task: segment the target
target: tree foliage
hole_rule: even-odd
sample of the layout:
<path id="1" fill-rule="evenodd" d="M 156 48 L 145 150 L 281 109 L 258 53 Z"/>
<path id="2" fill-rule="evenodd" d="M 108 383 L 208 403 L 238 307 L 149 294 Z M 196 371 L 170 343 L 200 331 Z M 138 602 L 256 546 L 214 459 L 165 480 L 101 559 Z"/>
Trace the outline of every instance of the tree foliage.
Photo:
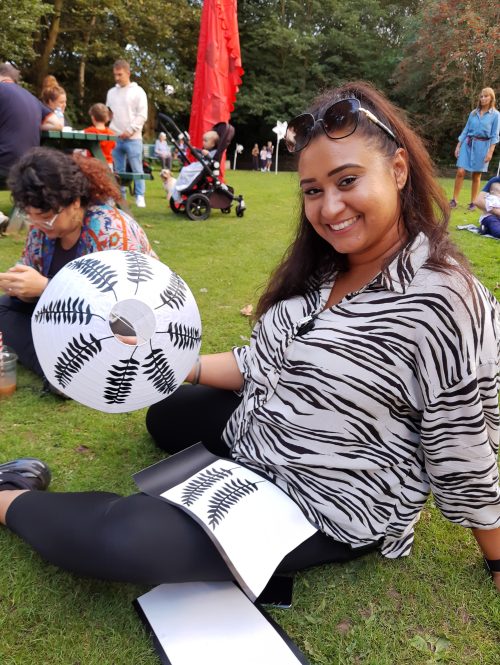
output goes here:
<path id="1" fill-rule="evenodd" d="M 480 90 L 488 86 L 500 93 L 500 5 L 497 0 L 428 0 L 423 3 L 420 11 L 407 22 L 407 41 L 405 54 L 396 71 L 394 93 L 418 124 L 419 130 L 427 136 L 431 143 L 434 153 L 451 162 L 454 146 L 468 114 L 476 106 Z"/>
<path id="2" fill-rule="evenodd" d="M 41 0 L 18 0 L 14 3 L 3 0 L 0 4 L 0 21 L 2 36 L 0 40 L 0 61 L 10 61 L 19 68 L 23 68 L 37 58 L 37 53 L 34 47 L 34 35 L 38 30 L 42 17 L 52 11 L 52 7 Z"/>
<path id="3" fill-rule="evenodd" d="M 320 90 L 346 81 L 361 78 L 371 81 L 407 110 L 438 156 L 451 155 L 451 147 L 481 88 L 488 84 L 499 92 L 499 68 L 500 6 L 497 0 L 306 0 L 238 0 L 241 50 L 245 73 L 233 116 L 239 140 L 247 146 L 272 138 L 273 124 L 301 111 Z M 88 122 L 86 110 L 93 103 L 104 100 L 112 83 L 112 62 L 124 56 L 132 63 L 133 77 L 147 90 L 151 110 L 160 109 L 174 116 L 182 127 L 188 126 L 202 0 L 109 0 L 104 4 L 99 0 L 18 0 L 14 3 L 0 0 L 0 20 L 3 25 L 0 58 L 20 66 L 26 83 L 36 94 L 46 73 L 55 74 L 68 93 L 68 118 L 76 127 Z M 176 94 L 167 96 L 166 85 L 173 85 Z M 154 130 L 154 116 L 147 127 L 150 135 Z"/>

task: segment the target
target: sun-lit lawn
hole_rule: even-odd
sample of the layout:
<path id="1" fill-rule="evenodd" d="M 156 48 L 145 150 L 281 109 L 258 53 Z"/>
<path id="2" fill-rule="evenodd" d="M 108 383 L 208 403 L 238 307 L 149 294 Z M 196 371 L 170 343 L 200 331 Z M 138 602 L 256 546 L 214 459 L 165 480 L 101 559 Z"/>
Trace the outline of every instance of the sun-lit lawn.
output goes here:
<path id="1" fill-rule="evenodd" d="M 500 601 L 481 565 L 479 553 L 469 532 L 445 521 L 430 501 L 418 526 L 413 556 L 404 560 L 387 561 L 375 554 L 344 566 L 324 566 L 297 576 L 293 609 L 272 611 L 274 616 L 316 665 L 351 664 L 394 665 L 447 662 L 471 665 L 499 664 Z M 168 208 L 157 177 L 148 185 L 146 210 L 132 210 L 144 227 L 161 259 L 186 279 L 199 304 L 203 323 L 203 352 L 220 351 L 245 342 L 251 333 L 248 320 L 239 313 L 244 305 L 256 303 L 257 294 L 291 238 L 296 216 L 297 200 L 294 174 L 265 174 L 239 171 L 228 174 L 228 182 L 245 195 L 248 211 L 242 219 L 215 211 L 207 222 L 195 222 L 173 215 Z M 13 535 L 3 529 L 0 534 L 0 664 L 5 665 L 152 665 L 159 662 L 130 602 L 146 588 L 78 579 L 44 563 Z M 144 411 L 109 416 L 69 401 L 40 395 L 40 381 L 21 368 L 18 393 L 0 403 L 0 437 L 3 460 L 21 456 L 40 456 L 53 467 L 53 491 L 100 489 L 128 493 L 134 491 L 131 474 L 161 458 L 144 429 Z M 464 190 L 459 208 L 453 213 L 451 233 L 470 259 L 477 275 L 499 297 L 500 242 L 454 230 L 456 225 L 478 220 L 478 213 L 465 213 L 468 191 Z M 10 266 L 23 250 L 23 236 L 0 237 L 0 272 Z M 8 195 L 0 191 L 0 209 L 8 211 Z M 450 194 L 452 180 L 441 181 Z"/>

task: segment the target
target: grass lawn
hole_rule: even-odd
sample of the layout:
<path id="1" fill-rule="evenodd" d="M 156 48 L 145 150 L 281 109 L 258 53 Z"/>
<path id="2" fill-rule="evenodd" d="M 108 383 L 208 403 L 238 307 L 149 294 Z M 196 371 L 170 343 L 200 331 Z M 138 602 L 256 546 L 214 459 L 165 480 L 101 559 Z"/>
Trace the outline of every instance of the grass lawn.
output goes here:
<path id="1" fill-rule="evenodd" d="M 500 600 L 483 569 L 479 552 L 469 532 L 444 520 L 430 500 L 417 527 L 413 556 L 393 562 L 374 554 L 343 566 L 326 566 L 297 575 L 293 608 L 271 612 L 315 665 L 353 664 L 388 665 L 439 663 L 499 665 Z M 253 302 L 292 235 L 297 206 L 295 175 L 237 171 L 228 173 L 228 182 L 245 195 L 248 210 L 242 219 L 215 211 L 207 222 L 195 223 L 169 212 L 158 178 L 147 184 L 147 209 L 132 211 L 144 227 L 160 258 L 186 280 L 199 303 L 204 327 L 203 352 L 222 351 L 246 342 L 250 334 L 249 320 L 240 315 L 240 308 Z M 159 662 L 130 602 L 147 588 L 76 578 L 48 565 L 7 530 L 0 530 L 0 661 L 1 665 L 154 665 Z M 133 492 L 132 473 L 162 458 L 145 432 L 144 411 L 109 416 L 70 401 L 40 395 L 41 382 L 21 368 L 17 393 L 0 404 L 1 461 L 21 456 L 39 456 L 51 465 L 53 472 L 52 491 L 105 490 L 127 493 Z M 452 213 L 452 234 L 469 258 L 478 277 L 499 297 L 500 242 L 454 230 L 456 225 L 478 220 L 478 214 L 464 212 L 470 183 L 465 184 L 460 207 Z M 22 251 L 24 236 L 0 237 L 0 271 L 12 266 Z M 0 209 L 8 210 L 8 193 L 0 192 Z M 450 195 L 453 181 L 441 181 Z"/>

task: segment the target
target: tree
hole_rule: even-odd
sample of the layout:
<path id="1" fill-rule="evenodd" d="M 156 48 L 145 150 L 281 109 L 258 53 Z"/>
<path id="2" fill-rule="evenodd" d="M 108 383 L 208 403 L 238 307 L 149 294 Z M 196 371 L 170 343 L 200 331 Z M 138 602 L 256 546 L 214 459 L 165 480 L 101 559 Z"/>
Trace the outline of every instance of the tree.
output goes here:
<path id="1" fill-rule="evenodd" d="M 404 57 L 395 74 L 396 85 L 395 92 L 417 122 L 419 129 L 429 140 L 434 153 L 438 158 L 451 162 L 453 150 L 458 135 L 470 110 L 476 105 L 480 89 L 488 86 L 498 90 L 500 86 L 500 6 L 497 0 L 427 0 L 422 3 L 421 10 L 409 25 L 408 38 Z"/>
<path id="2" fill-rule="evenodd" d="M 239 0 L 240 37 L 245 74 L 233 117 L 235 122 L 246 127 L 247 145 L 268 138 L 277 119 L 283 120 L 302 110 L 319 91 L 346 81 L 361 78 L 369 80 L 386 92 L 390 91 L 391 75 L 402 54 L 402 27 L 418 1 L 394 3 L 381 0 L 351 0 L 348 4 L 342 0 Z"/>
<path id="3" fill-rule="evenodd" d="M 105 6 L 98 0 L 38 0 L 39 10 L 29 24 L 28 33 L 32 57 L 22 59 L 24 77 L 35 92 L 39 92 L 44 78 L 48 73 L 54 73 L 68 94 L 68 117 L 74 123 L 87 122 L 86 108 L 92 103 L 105 100 L 106 92 L 113 82 L 111 68 L 115 59 L 126 57 L 131 63 L 134 78 L 146 89 L 152 110 L 149 128 L 153 127 L 155 107 L 167 107 L 171 113 L 188 113 L 191 95 L 199 21 L 200 4 L 198 0 L 108 0 Z M 177 93 L 169 98 L 164 90 L 167 84 L 173 85 Z M 27 7 L 30 0 L 21 0 Z M 19 22 L 17 6 L 15 21 Z"/>
<path id="4" fill-rule="evenodd" d="M 38 30 L 41 17 L 52 12 L 52 8 L 41 0 L 16 0 L 15 3 L 8 2 L 0 3 L 0 25 L 2 25 L 2 38 L 0 42 L 0 61 L 8 61 L 21 69 L 38 57 L 33 44 L 33 35 Z"/>

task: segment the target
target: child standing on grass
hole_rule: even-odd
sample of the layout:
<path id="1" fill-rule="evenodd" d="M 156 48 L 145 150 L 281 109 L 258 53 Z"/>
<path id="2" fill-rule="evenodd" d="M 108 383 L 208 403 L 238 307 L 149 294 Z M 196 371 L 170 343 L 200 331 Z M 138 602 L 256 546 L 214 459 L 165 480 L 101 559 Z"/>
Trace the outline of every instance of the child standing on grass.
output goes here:
<path id="1" fill-rule="evenodd" d="M 104 103 L 96 103 L 91 106 L 88 112 L 92 122 L 92 125 L 82 130 L 86 133 L 93 133 L 109 135 L 114 135 L 114 132 L 107 127 L 110 120 L 110 112 Z M 115 146 L 115 141 L 101 141 L 100 146 L 106 161 L 111 171 L 113 170 L 113 165 L 112 152 Z"/>

